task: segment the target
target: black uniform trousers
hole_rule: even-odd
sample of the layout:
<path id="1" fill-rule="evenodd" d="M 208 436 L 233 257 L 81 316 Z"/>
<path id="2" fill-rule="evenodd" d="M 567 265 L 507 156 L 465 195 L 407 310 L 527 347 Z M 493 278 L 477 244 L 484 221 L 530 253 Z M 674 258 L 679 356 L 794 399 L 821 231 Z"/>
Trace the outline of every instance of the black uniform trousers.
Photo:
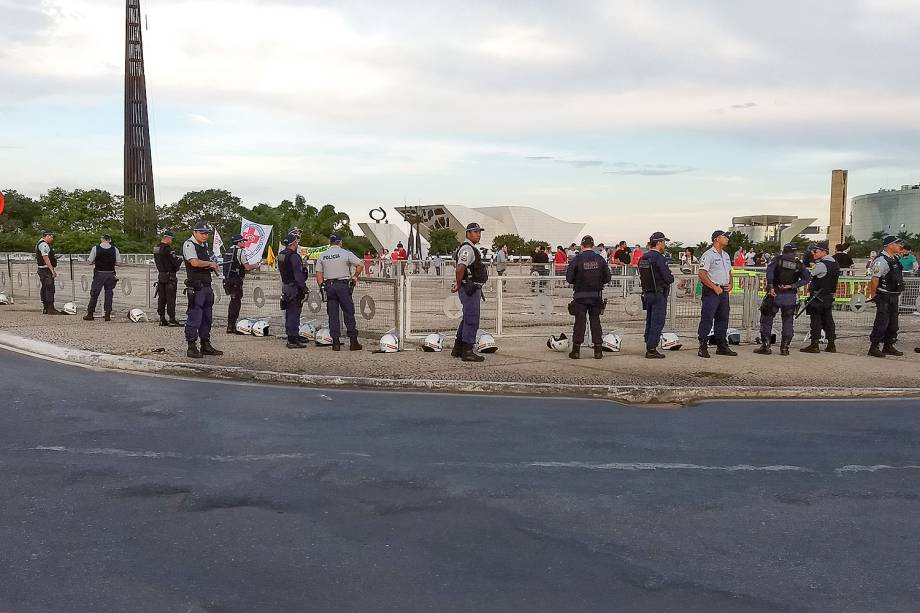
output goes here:
<path id="1" fill-rule="evenodd" d="M 87 311 L 90 315 L 94 313 L 100 293 L 104 290 L 104 310 L 105 314 L 111 314 L 113 306 L 113 297 L 114 289 L 118 281 L 115 272 L 95 271 L 93 277 Z"/>
<path id="2" fill-rule="evenodd" d="M 235 329 L 236 324 L 240 314 L 243 295 L 243 279 L 229 279 L 224 282 L 224 289 L 226 294 L 230 297 L 228 309 L 228 319 L 227 326 L 228 330 Z"/>
<path id="3" fill-rule="evenodd" d="M 158 301 L 157 304 L 157 312 L 161 321 L 165 321 L 168 313 L 169 320 L 174 321 L 176 318 L 176 305 L 178 281 L 175 273 L 159 273 L 156 288 Z"/>
<path id="4" fill-rule="evenodd" d="M 806 310 L 810 317 L 810 337 L 812 342 L 819 342 L 823 330 L 827 341 L 834 341 L 836 338 L 836 330 L 833 316 L 834 296 L 823 294 L 809 305 Z"/>
<path id="5" fill-rule="evenodd" d="M 49 306 L 53 306 L 55 295 L 55 284 L 54 277 L 50 269 L 46 268 L 38 268 L 38 275 L 41 283 L 40 290 L 40 295 L 43 305 Z"/>
<path id="6" fill-rule="evenodd" d="M 875 298 L 876 312 L 872 331 L 870 335 L 870 342 L 874 344 L 883 343 L 887 345 L 896 343 L 899 326 L 899 310 L 900 294 L 878 291 Z"/>
<path id="7" fill-rule="evenodd" d="M 575 298 L 573 301 L 573 307 L 575 320 L 573 332 L 573 344 L 580 345 L 584 343 L 585 334 L 588 320 L 590 322 L 590 326 L 593 344 L 597 346 L 602 345 L 603 333 L 600 320 L 600 316 L 602 307 L 602 299 L 598 297 L 591 298 Z"/>

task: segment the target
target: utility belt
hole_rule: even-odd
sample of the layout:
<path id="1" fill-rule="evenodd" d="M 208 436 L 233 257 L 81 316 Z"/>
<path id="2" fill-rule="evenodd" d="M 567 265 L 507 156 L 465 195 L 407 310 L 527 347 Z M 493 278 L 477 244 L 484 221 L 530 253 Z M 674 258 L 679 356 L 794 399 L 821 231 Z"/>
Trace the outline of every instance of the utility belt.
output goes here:
<path id="1" fill-rule="evenodd" d="M 714 290 L 713 290 L 707 286 L 703 285 L 702 290 L 703 295 L 707 294 L 707 293 L 711 294 L 715 294 Z M 730 292 L 732 286 L 724 285 L 720 285 L 724 293 Z"/>
<path id="2" fill-rule="evenodd" d="M 281 310 L 286 310 L 289 305 L 303 305 L 309 294 L 308 288 L 304 287 L 301 288 L 294 283 L 284 283 L 280 300 L 280 306 Z M 285 296 L 285 289 L 288 290 L 289 295 L 293 293 L 293 300 L 288 300 Z M 322 287 L 320 292 L 323 293 Z"/>
<path id="3" fill-rule="evenodd" d="M 206 287 L 210 288 L 211 284 L 210 280 L 206 281 L 202 280 L 197 280 L 185 279 L 185 288 L 182 293 L 187 296 L 190 302 L 194 300 L 195 293 L 201 291 Z"/>
<path id="4" fill-rule="evenodd" d="M 577 315 L 577 305 L 580 298 L 585 298 L 598 299 L 601 303 L 600 314 L 603 315 L 606 309 L 607 303 L 607 299 L 603 297 L 603 291 L 598 292 L 576 292 L 573 296 L 573 300 L 568 304 L 568 313 L 573 316 Z"/>
<path id="5" fill-rule="evenodd" d="M 231 295 L 238 292 L 242 290 L 243 286 L 243 279 L 238 277 L 237 278 L 227 279 L 223 280 L 223 288 L 226 295 Z"/>
<path id="6" fill-rule="evenodd" d="M 475 291 L 480 291 L 480 295 L 483 301 L 485 301 L 484 293 L 482 294 L 481 290 L 484 284 L 471 281 L 464 280 L 461 284 L 461 289 L 465 292 L 467 296 L 472 296 L 477 292 Z"/>

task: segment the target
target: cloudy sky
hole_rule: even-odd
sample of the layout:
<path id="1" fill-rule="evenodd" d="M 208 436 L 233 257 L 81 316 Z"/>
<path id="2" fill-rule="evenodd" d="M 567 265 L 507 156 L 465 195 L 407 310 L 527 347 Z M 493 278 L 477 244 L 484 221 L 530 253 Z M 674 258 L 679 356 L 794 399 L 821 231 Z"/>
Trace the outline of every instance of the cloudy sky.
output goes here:
<path id="1" fill-rule="evenodd" d="M 457 2 L 393 0 L 141 0 L 149 27 L 144 32 L 158 202 L 173 201 L 192 188 L 226 187 L 252 205 L 304 193 L 311 203 L 335 203 L 361 222 L 371 207 L 436 202 L 477 206 L 511 204 L 535 206 L 566 220 L 587 222 L 597 237 L 634 241 L 659 229 L 684 242 L 696 242 L 741 214 L 778 213 L 826 218 L 831 169 L 850 169 L 850 195 L 920 181 L 920 85 L 916 71 L 920 48 L 920 0 L 720 1 L 597 0 Z M 55 185 L 122 190 L 123 0 L 0 0 L 0 186 L 36 195 Z"/>

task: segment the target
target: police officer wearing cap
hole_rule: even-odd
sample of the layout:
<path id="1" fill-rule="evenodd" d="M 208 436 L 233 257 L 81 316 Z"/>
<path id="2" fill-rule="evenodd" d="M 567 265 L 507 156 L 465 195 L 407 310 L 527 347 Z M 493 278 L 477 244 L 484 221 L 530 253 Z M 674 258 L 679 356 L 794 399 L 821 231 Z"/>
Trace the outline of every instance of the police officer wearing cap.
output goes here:
<path id="1" fill-rule="evenodd" d="M 89 321 L 94 320 L 94 313 L 100 293 L 104 290 L 104 321 L 110 321 L 113 304 L 113 291 L 118 281 L 115 270 L 116 266 L 121 264 L 121 256 L 119 250 L 112 243 L 112 236 L 105 234 L 100 237 L 100 244 L 93 247 L 89 255 L 87 262 L 94 265 L 94 270 L 86 316 L 82 319 Z"/>
<path id="2" fill-rule="evenodd" d="M 836 261 L 829 254 L 829 246 L 827 241 L 810 244 L 809 248 L 814 264 L 811 273 L 811 280 L 809 286 L 809 298 L 806 310 L 810 317 L 810 344 L 799 350 L 805 353 L 820 353 L 819 341 L 822 335 L 822 330 L 827 341 L 826 352 L 835 353 L 836 349 L 835 343 L 836 335 L 835 323 L 833 317 L 834 298 L 840 273 L 840 268 Z"/>
<path id="3" fill-rule="evenodd" d="M 808 284 L 811 276 L 804 264 L 796 256 L 796 246 L 790 243 L 783 246 L 782 253 L 768 264 L 766 272 L 767 294 L 761 304 L 760 333 L 761 346 L 753 351 L 757 354 L 770 355 L 772 351 L 770 346 L 773 322 L 777 313 L 781 313 L 782 329 L 780 344 L 780 355 L 789 356 L 789 349 L 794 333 L 794 322 L 798 299 L 798 289 Z"/>
<path id="4" fill-rule="evenodd" d="M 573 359 L 580 359 L 580 346 L 584 341 L 587 321 L 589 318 L 595 359 L 603 359 L 603 333 L 600 321 L 600 315 L 603 308 L 603 288 L 611 279 L 610 269 L 605 259 L 594 251 L 594 239 L 589 235 L 585 235 L 581 242 L 582 250 L 568 265 L 566 271 L 566 281 L 573 286 L 573 300 L 570 306 L 570 312 L 575 318 L 571 351 L 568 356 Z"/>
<path id="5" fill-rule="evenodd" d="M 661 359 L 666 356 L 658 351 L 658 344 L 665 324 L 669 291 L 674 279 L 663 253 L 669 239 L 661 232 L 655 232 L 649 238 L 649 249 L 641 258 L 638 264 L 638 269 L 642 291 L 642 301 L 643 307 L 646 311 L 646 322 L 644 338 L 646 347 L 646 358 L 653 359 Z"/>
<path id="6" fill-rule="evenodd" d="M 883 239 L 883 249 L 881 253 L 871 265 L 871 277 L 867 298 L 874 300 L 876 307 L 875 319 L 870 337 L 870 347 L 867 355 L 874 357 L 900 356 L 904 353 L 895 348 L 899 326 L 899 309 L 900 295 L 905 287 L 902 267 L 899 257 L 903 250 L 903 241 L 893 236 L 888 236 Z M 880 350 L 880 343 L 884 344 Z"/>
<path id="7" fill-rule="evenodd" d="M 480 321 L 481 300 L 483 300 L 482 287 L 488 280 L 488 270 L 483 262 L 481 253 L 477 245 L 480 241 L 483 228 L 476 222 L 466 225 L 466 238 L 454 254 L 456 265 L 455 282 L 450 291 L 458 294 L 462 307 L 463 314 L 461 322 L 458 327 L 456 340 L 451 355 L 460 358 L 466 362 L 483 362 L 484 357 L 473 352 Z"/>
<path id="8" fill-rule="evenodd" d="M 339 317 L 340 309 L 345 322 L 347 335 L 350 340 L 350 351 L 362 350 L 362 345 L 358 342 L 355 315 L 355 308 L 352 298 L 352 292 L 364 267 L 363 260 L 341 246 L 342 237 L 336 233 L 329 237 L 330 247 L 316 259 L 316 279 L 319 286 L 324 288 L 326 300 L 330 334 L 333 341 L 332 348 L 335 352 L 340 350 L 341 323 Z"/>
<path id="9" fill-rule="evenodd" d="M 38 276 L 41 282 L 40 295 L 43 306 L 43 314 L 56 315 L 65 314 L 54 307 L 55 285 L 57 259 L 53 244 L 57 233 L 47 230 L 43 230 L 41 239 L 36 244 L 34 251 L 38 268 Z"/>
<path id="10" fill-rule="evenodd" d="M 302 259 L 298 251 L 300 236 L 295 234 L 289 234 L 281 241 L 284 248 L 278 255 L 277 264 L 282 283 L 281 296 L 281 306 L 285 313 L 285 332 L 288 340 L 286 346 L 290 349 L 301 349 L 307 346 L 299 333 L 300 319 L 304 302 L 307 296 L 306 279 Z"/>
<path id="11" fill-rule="evenodd" d="M 727 338 L 730 309 L 730 292 L 732 285 L 732 260 L 726 249 L 729 242 L 730 233 L 716 229 L 712 234 L 712 247 L 701 256 L 699 265 L 698 276 L 703 285 L 701 300 L 701 317 L 698 329 L 698 339 L 699 343 L 698 356 L 710 359 L 708 348 L 709 335 L 712 330 L 717 346 L 716 355 L 737 356 L 737 353 L 729 348 Z"/>
<path id="12" fill-rule="evenodd" d="M 177 280 L 177 273 L 182 264 L 182 259 L 173 251 L 172 244 L 174 240 L 174 233 L 167 229 L 161 234 L 161 241 L 154 250 L 154 261 L 159 275 L 155 284 L 155 294 L 157 298 L 157 312 L 159 316 L 159 325 L 164 327 L 168 326 L 177 327 L 181 325 L 176 319 L 175 311 L 178 281 Z"/>
<path id="13" fill-rule="evenodd" d="M 224 261 L 223 265 L 224 275 L 223 289 L 229 297 L 227 334 L 243 334 L 236 331 L 236 324 L 240 313 L 244 279 L 247 272 L 259 268 L 260 264 L 251 264 L 245 261 L 244 238 L 241 234 L 236 234 L 231 239 L 232 247 L 224 256 Z"/>
<path id="14" fill-rule="evenodd" d="M 185 335 L 188 346 L 187 357 L 200 358 L 204 355 L 223 355 L 223 352 L 216 349 L 210 344 L 210 337 L 213 315 L 214 294 L 211 285 L 211 274 L 219 271 L 219 265 L 212 260 L 212 253 L 207 241 L 211 229 L 205 222 L 201 221 L 196 224 L 191 237 L 183 245 L 183 253 L 186 269 L 185 292 L 188 298 L 187 320 L 185 326 Z M 201 347 L 200 352 L 196 344 L 199 339 Z"/>

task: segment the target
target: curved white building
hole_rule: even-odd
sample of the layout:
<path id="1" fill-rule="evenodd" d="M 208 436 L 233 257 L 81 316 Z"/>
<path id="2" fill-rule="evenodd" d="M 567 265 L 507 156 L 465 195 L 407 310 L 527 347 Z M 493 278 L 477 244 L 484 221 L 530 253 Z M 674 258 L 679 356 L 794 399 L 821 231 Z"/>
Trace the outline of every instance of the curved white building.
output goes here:
<path id="1" fill-rule="evenodd" d="M 903 231 L 914 233 L 920 232 L 920 185 L 905 185 L 898 189 L 882 189 L 877 192 L 853 197 L 851 201 L 851 235 L 858 240 L 867 240 L 876 232 L 895 235 Z"/>

